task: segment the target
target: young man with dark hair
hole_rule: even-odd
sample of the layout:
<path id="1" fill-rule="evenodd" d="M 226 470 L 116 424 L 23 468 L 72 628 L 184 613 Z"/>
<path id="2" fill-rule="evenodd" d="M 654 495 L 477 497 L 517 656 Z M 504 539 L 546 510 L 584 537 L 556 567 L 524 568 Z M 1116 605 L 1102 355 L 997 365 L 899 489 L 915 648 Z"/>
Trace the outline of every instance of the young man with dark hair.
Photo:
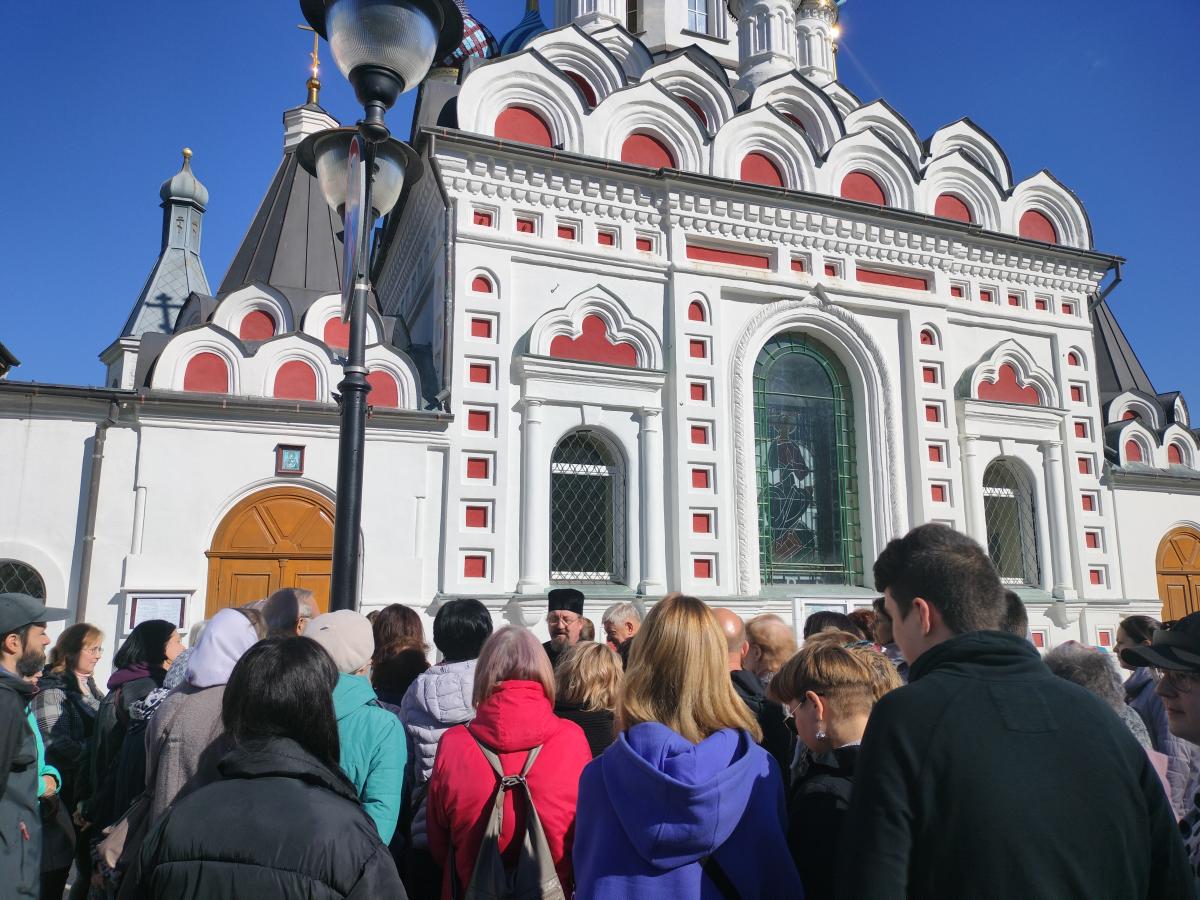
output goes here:
<path id="1" fill-rule="evenodd" d="M 877 560 L 874 573 L 900 649 L 910 662 L 910 684 L 883 697 L 874 708 L 864 736 L 843 836 L 837 891 L 840 898 L 939 898 L 1192 897 L 1190 872 L 1171 810 L 1151 761 L 1113 711 L 1086 690 L 1052 676 L 1029 641 L 999 630 L 1006 609 L 1003 586 L 982 547 L 947 527 L 930 524 L 891 542 Z"/>
<path id="2" fill-rule="evenodd" d="M 41 822 L 38 798 L 42 790 L 38 741 L 30 721 L 29 706 L 35 688 L 19 674 L 23 670 L 40 669 L 45 663 L 45 648 L 50 642 L 46 634 L 46 622 L 66 618 L 66 610 L 47 609 L 41 601 L 24 594 L 0 593 L 0 775 L 3 779 L 0 790 L 0 885 L 7 885 L 5 896 L 37 898 L 40 892 Z"/>

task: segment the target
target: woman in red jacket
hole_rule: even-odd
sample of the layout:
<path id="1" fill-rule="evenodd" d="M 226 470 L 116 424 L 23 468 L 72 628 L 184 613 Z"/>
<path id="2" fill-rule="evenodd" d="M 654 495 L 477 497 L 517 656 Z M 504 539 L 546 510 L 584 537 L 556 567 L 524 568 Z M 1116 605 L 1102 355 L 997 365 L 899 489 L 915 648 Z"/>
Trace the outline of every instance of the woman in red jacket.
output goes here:
<path id="1" fill-rule="evenodd" d="M 491 636 L 482 649 L 475 672 L 473 702 L 477 712 L 472 723 L 451 728 L 442 736 L 429 784 L 428 807 L 429 850 L 444 870 L 442 898 L 451 899 L 451 851 L 461 892 L 469 886 L 498 781 L 475 739 L 497 752 L 505 775 L 520 773 L 532 748 L 542 747 L 526 779 L 566 896 L 572 893 L 571 846 L 573 842 L 577 792 L 581 772 L 592 756 L 580 726 L 554 716 L 555 685 L 553 670 L 543 647 L 528 629 L 508 625 Z M 524 835 L 524 803 L 514 804 L 511 790 L 506 797 L 500 849 L 507 867 L 515 867 L 520 844 L 513 835 Z"/>

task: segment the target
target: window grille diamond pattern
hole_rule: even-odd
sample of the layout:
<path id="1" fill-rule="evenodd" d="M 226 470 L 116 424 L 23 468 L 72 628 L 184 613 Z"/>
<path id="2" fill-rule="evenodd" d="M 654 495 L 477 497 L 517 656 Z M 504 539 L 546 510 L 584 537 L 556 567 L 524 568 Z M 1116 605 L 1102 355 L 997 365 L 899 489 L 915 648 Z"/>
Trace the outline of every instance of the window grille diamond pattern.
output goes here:
<path id="1" fill-rule="evenodd" d="M 564 438 L 554 450 L 551 463 L 551 529 L 550 564 L 552 581 L 579 583 L 621 583 L 625 576 L 624 472 L 616 454 L 601 441 L 588 432 L 575 432 Z"/>
<path id="2" fill-rule="evenodd" d="M 755 439 L 758 482 L 761 581 L 778 584 L 858 584 L 862 568 L 852 403 L 845 374 L 836 359 L 800 335 L 784 335 L 768 341 L 757 361 L 754 378 L 755 404 Z"/>
<path id="3" fill-rule="evenodd" d="M 45 600 L 46 595 L 44 583 L 41 577 L 32 567 L 16 561 L 6 560 L 0 562 L 0 593 L 23 593 L 40 600 Z"/>
<path id="4" fill-rule="evenodd" d="M 983 483 L 983 495 L 989 555 L 997 569 L 1003 584 L 1036 586 L 1040 584 L 1040 568 L 1037 545 L 1034 497 L 1032 489 L 1027 480 L 1006 460 L 995 460 L 985 471 Z"/>

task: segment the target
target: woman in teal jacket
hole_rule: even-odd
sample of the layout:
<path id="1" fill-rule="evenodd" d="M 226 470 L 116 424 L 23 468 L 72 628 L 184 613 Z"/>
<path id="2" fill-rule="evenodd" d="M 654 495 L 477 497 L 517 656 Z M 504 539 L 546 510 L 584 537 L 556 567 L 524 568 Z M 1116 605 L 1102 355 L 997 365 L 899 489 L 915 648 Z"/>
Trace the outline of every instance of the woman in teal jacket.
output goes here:
<path id="1" fill-rule="evenodd" d="M 303 635 L 322 645 L 331 656 L 340 673 L 332 696 L 341 749 L 340 767 L 355 787 L 366 812 L 374 822 L 384 845 L 390 842 L 397 827 L 403 791 L 403 776 L 407 753 L 403 728 L 395 715 L 381 706 L 366 675 L 374 647 L 371 623 L 359 614 L 345 609 L 313 618 Z"/>

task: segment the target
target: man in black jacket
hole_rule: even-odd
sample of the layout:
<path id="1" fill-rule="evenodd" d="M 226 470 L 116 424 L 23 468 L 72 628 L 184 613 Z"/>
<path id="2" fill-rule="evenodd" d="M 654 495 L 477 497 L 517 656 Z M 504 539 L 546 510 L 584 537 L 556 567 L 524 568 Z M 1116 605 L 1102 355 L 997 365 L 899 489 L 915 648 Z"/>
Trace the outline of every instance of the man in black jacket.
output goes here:
<path id="1" fill-rule="evenodd" d="M 795 746 L 792 732 L 786 722 L 782 705 L 771 700 L 766 696 L 759 678 L 743 668 L 743 662 L 749 650 L 744 621 L 728 608 L 716 608 L 712 611 L 726 638 L 728 653 L 728 664 L 734 690 L 755 716 L 764 734 L 760 745 L 772 755 L 779 764 L 786 789 L 790 784 L 791 764 Z"/>
<path id="2" fill-rule="evenodd" d="M 925 525 L 890 543 L 875 564 L 875 586 L 883 590 L 897 643 L 911 664 L 909 685 L 885 695 L 874 708 L 864 738 L 842 842 L 837 891 L 840 898 L 955 898 L 1110 898 L 1193 897 L 1190 875 L 1170 806 L 1148 757 L 1112 710 L 1083 688 L 1052 676 L 1028 641 L 998 630 L 1005 610 L 1004 593 L 991 561 L 974 541 L 941 525 Z"/>
<path id="3" fill-rule="evenodd" d="M 46 622 L 66 618 L 66 610 L 49 610 L 39 601 L 24 594 L 0 593 L 0 774 L 5 779 L 0 786 L 0 883 L 6 896 L 37 898 L 40 891 L 41 823 L 38 799 L 40 785 L 37 744 L 29 719 L 29 704 L 35 689 L 18 674 L 18 667 L 24 662 L 33 671 L 45 665 Z"/>

